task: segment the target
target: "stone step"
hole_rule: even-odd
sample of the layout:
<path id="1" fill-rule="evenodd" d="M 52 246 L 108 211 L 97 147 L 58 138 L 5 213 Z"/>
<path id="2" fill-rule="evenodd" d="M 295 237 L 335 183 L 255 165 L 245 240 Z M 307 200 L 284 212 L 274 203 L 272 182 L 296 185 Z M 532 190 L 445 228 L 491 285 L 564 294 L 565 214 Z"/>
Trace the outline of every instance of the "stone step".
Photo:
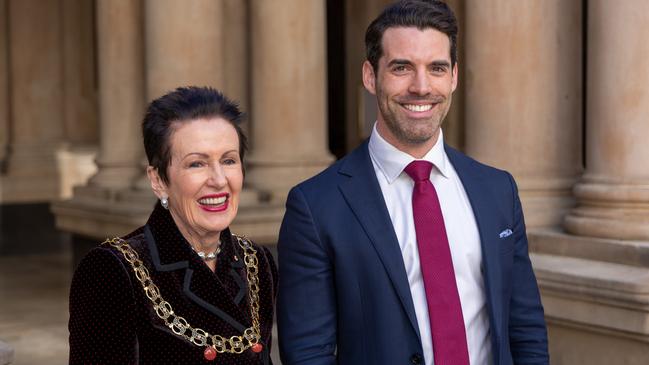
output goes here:
<path id="1" fill-rule="evenodd" d="M 530 254 L 542 295 L 546 316 L 551 321 L 585 326 L 595 329 L 623 333 L 645 343 L 649 343 L 649 267 L 642 267 L 581 258 L 535 253 Z"/>
<path id="2" fill-rule="evenodd" d="M 590 260 L 628 265 L 639 267 L 649 267 L 649 242 L 643 241 L 638 241 L 607 239 L 570 235 L 558 230 L 546 229 L 533 229 L 528 232 L 529 248 L 531 252 L 550 255 L 565 256 Z"/>
<path id="3" fill-rule="evenodd" d="M 101 241 L 107 237 L 119 236 L 127 233 L 146 223 L 156 201 L 155 196 L 149 191 L 126 191 L 112 196 L 104 189 L 89 187 L 77 189 L 73 199 L 52 204 L 51 208 L 56 218 L 56 227 L 63 231 L 71 232 Z M 276 244 L 280 225 L 284 212 L 284 205 L 272 204 L 264 201 L 250 202 L 246 204 L 240 204 L 238 213 L 231 227 L 233 232 L 246 236 L 261 244 Z"/>

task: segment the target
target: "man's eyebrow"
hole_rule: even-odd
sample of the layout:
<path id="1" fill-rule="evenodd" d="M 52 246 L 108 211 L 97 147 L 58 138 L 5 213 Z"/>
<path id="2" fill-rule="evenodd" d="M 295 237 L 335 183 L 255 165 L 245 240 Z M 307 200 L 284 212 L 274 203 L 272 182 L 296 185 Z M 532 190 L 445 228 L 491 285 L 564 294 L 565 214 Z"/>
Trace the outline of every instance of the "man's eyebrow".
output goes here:
<path id="1" fill-rule="evenodd" d="M 406 59 L 392 59 L 388 64 L 388 66 L 399 65 L 412 65 L 412 62 Z M 443 67 L 450 68 L 450 62 L 449 62 L 445 60 L 435 60 L 429 64 L 429 66 L 434 67 Z"/>
<path id="2" fill-rule="evenodd" d="M 443 67 L 450 68 L 450 64 L 448 61 L 444 60 L 437 60 L 430 63 L 430 66 L 437 67 Z"/>
<path id="3" fill-rule="evenodd" d="M 399 65 L 411 65 L 412 63 L 412 62 L 406 59 L 392 59 L 388 64 L 388 66 Z"/>

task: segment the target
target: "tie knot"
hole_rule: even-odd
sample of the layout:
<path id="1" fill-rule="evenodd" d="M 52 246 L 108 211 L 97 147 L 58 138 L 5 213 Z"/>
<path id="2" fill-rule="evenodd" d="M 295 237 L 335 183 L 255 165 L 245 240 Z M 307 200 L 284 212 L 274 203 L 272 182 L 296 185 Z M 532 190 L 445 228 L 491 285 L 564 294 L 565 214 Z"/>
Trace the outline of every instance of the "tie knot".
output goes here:
<path id="1" fill-rule="evenodd" d="M 411 162 L 404 170 L 415 182 L 417 182 L 429 180 L 431 171 L 433 166 L 432 162 L 420 160 L 416 160 Z"/>

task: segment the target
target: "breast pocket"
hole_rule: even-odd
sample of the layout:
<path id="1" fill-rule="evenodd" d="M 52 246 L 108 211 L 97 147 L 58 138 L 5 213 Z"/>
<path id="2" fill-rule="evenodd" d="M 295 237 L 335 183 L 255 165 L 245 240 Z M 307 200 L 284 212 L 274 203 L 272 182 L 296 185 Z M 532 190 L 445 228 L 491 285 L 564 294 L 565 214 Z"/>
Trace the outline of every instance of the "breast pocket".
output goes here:
<path id="1" fill-rule="evenodd" d="M 500 249 L 500 267 L 503 283 L 508 282 L 512 279 L 511 277 L 512 273 L 512 269 L 514 262 L 514 254 L 515 240 L 512 234 L 511 236 L 505 238 L 499 239 Z M 509 285 L 504 285 L 502 289 L 507 292 L 503 293 L 508 298 L 508 291 Z"/>
<path id="2" fill-rule="evenodd" d="M 503 256 L 510 256 L 513 254 L 514 248 L 514 241 L 513 236 L 511 236 L 504 238 L 500 239 L 500 251 Z"/>

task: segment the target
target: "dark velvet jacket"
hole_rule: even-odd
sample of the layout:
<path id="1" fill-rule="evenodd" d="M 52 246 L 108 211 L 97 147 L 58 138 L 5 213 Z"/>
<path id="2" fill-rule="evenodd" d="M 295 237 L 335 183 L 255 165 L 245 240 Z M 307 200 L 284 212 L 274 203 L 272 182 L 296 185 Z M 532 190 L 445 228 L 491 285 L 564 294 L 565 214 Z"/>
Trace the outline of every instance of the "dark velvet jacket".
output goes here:
<path id="1" fill-rule="evenodd" d="M 131 266 L 120 251 L 105 243 L 90 252 L 80 263 L 72 280 L 70 296 L 70 364 L 271 364 L 269 355 L 277 279 L 277 270 L 268 249 L 256 245 L 259 271 L 261 342 L 265 350 L 257 354 L 248 349 L 241 354 L 217 354 L 215 361 L 206 361 L 203 355 L 205 348 L 197 346 L 174 334 L 154 312 L 152 303 L 147 297 Z M 152 280 L 159 288 L 163 299 L 170 303 L 175 313 L 185 318 L 192 327 L 225 337 L 240 335 L 251 323 L 246 270 L 243 260 L 243 250 L 227 228 L 221 234 L 221 251 L 217 258 L 216 271 L 211 271 L 180 233 L 169 213 L 158 204 L 151 215 L 146 225 L 124 237 L 147 267 Z"/>

